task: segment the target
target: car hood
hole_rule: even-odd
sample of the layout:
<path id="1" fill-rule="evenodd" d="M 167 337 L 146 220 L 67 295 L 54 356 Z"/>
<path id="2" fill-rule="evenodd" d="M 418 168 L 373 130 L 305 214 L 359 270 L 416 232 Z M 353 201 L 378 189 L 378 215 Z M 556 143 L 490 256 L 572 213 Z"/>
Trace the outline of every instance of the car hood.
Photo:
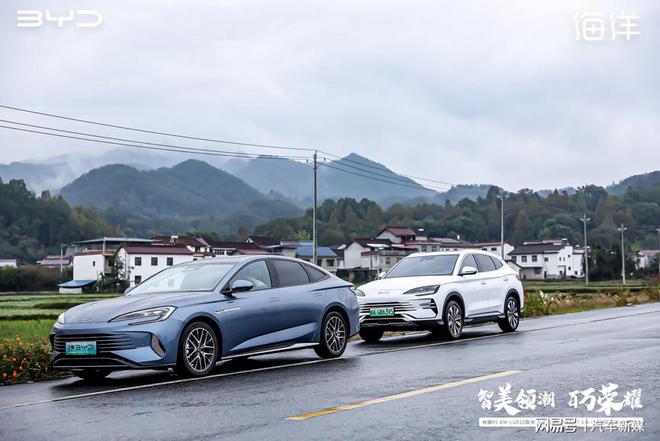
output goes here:
<path id="1" fill-rule="evenodd" d="M 160 294 L 125 295 L 114 298 L 87 303 L 73 307 L 64 313 L 64 323 L 69 324 L 92 323 L 105 323 L 118 316 L 127 313 L 145 309 L 166 306 L 173 306 L 177 307 L 206 302 L 213 300 L 210 292 L 202 293 L 182 293 Z M 219 300 L 216 296 L 215 301 Z"/>
<path id="2" fill-rule="evenodd" d="M 409 277 L 387 278 L 370 282 L 358 288 L 364 292 L 366 296 L 393 295 L 402 294 L 411 289 L 424 286 L 446 283 L 452 280 L 453 276 L 422 276 L 418 277 Z"/>

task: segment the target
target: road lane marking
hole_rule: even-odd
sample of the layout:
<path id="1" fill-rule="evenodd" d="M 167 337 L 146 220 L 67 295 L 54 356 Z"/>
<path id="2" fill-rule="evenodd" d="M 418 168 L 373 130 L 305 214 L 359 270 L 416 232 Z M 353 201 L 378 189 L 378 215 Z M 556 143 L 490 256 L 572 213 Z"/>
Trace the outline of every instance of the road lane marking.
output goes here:
<path id="1" fill-rule="evenodd" d="M 437 385 L 426 387 L 388 396 L 367 400 L 361 402 L 334 407 L 302 414 L 294 416 L 286 417 L 287 420 L 302 421 L 322 416 L 360 408 L 391 401 L 412 397 L 441 390 L 452 388 L 464 385 L 488 380 L 517 374 L 523 372 L 519 370 L 511 370 L 507 371 L 459 380 Z"/>
<path id="2" fill-rule="evenodd" d="M 10 409 L 54 402 L 70 400 L 115 393 L 190 382 L 252 373 L 301 366 L 310 365 L 339 360 L 346 360 L 375 355 L 447 345 L 464 343 L 474 340 L 480 340 L 500 337 L 513 336 L 533 332 L 575 326 L 608 320 L 660 313 L 660 309 L 611 317 L 597 318 L 566 324 L 562 324 L 508 333 L 500 333 L 454 340 L 379 350 L 335 359 L 320 359 L 301 362 L 240 371 L 216 374 L 204 377 L 187 378 L 147 384 L 110 389 L 87 393 L 53 398 L 22 403 L 0 406 L 0 411 Z"/>

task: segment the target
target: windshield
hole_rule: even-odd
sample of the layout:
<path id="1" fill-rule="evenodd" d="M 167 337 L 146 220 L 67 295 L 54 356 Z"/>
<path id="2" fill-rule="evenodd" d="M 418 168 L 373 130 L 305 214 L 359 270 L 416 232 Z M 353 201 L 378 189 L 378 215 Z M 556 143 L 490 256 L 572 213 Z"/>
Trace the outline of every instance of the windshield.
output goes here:
<path id="1" fill-rule="evenodd" d="M 187 291 L 211 291 L 220 281 L 235 265 L 235 263 L 210 263 L 206 264 L 196 264 L 172 267 L 164 270 L 138 285 L 127 294 L 132 295 L 154 293 L 167 293 Z"/>
<path id="2" fill-rule="evenodd" d="M 409 257 L 402 260 L 387 273 L 385 278 L 425 276 L 442 275 L 452 275 L 458 255 L 427 255 L 429 256 Z"/>

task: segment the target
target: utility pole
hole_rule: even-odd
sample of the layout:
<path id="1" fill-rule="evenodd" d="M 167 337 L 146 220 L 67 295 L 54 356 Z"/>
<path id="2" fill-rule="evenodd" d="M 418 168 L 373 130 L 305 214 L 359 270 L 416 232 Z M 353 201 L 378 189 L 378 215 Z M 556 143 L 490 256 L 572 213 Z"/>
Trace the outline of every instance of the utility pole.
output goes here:
<path id="1" fill-rule="evenodd" d="M 660 228 L 655 229 L 658 233 L 658 253 L 656 254 L 658 262 L 658 273 L 660 276 Z"/>
<path id="2" fill-rule="evenodd" d="M 312 263 L 315 264 L 317 263 L 317 172 L 318 168 L 317 155 L 317 151 L 315 151 L 313 155 L 313 220 L 313 224 L 312 239 L 313 243 L 312 258 Z"/>
<path id="3" fill-rule="evenodd" d="M 505 258 L 504 245 L 504 200 L 510 196 L 503 191 L 497 195 L 497 197 L 501 202 L 501 238 L 500 242 L 501 250 L 501 258 L 503 259 Z"/>
<path id="4" fill-rule="evenodd" d="M 625 224 L 621 224 L 617 229 L 621 232 L 621 250 L 622 268 L 621 272 L 623 285 L 627 284 L 626 283 L 625 266 L 625 259 L 624 238 L 624 233 L 627 229 L 628 228 L 623 225 Z"/>
<path id="5" fill-rule="evenodd" d="M 587 287 L 589 284 L 589 260 L 587 240 L 587 222 L 591 219 L 585 213 L 582 218 L 578 218 L 583 222 L 584 244 L 584 248 L 585 270 L 585 280 Z"/>
<path id="6" fill-rule="evenodd" d="M 64 282 L 63 281 L 63 256 L 64 252 L 63 251 L 63 247 L 66 245 L 64 244 L 60 244 L 60 266 L 60 283 Z"/>

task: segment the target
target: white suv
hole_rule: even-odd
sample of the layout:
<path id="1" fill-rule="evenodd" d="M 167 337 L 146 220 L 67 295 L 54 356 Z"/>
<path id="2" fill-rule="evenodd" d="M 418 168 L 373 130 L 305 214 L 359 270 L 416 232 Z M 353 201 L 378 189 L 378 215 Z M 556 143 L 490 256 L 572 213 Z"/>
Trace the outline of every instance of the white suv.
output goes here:
<path id="1" fill-rule="evenodd" d="M 360 335 L 366 342 L 377 342 L 383 335 L 384 331 L 407 330 L 428 330 L 441 333 L 452 339 L 460 338 L 464 325 L 495 321 L 505 333 L 517 330 L 524 304 L 523 286 L 516 272 L 495 255 L 477 250 L 466 250 L 452 252 L 416 253 L 408 256 L 393 267 L 380 279 L 361 286 L 356 292 L 360 307 Z"/>

